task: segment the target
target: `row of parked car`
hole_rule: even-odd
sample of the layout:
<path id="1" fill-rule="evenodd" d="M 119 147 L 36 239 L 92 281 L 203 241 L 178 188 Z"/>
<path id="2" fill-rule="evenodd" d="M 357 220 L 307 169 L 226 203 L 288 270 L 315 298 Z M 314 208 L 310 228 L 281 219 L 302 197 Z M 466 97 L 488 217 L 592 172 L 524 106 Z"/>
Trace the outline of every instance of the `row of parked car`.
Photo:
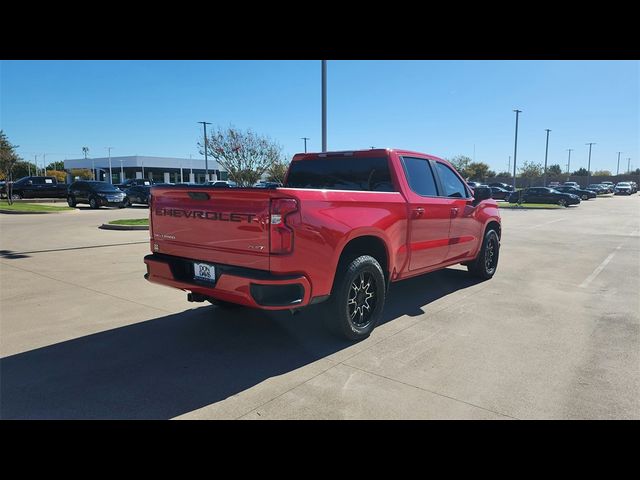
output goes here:
<path id="1" fill-rule="evenodd" d="M 132 206 L 135 204 L 148 205 L 152 186 L 173 185 L 203 185 L 194 183 L 156 183 L 143 179 L 131 179 L 124 183 L 112 185 L 106 182 L 92 181 L 76 181 L 68 187 L 67 200 L 70 207 L 74 207 L 80 203 L 88 203 L 92 209 L 102 206 L 106 206 L 123 208 Z M 216 188 L 237 188 L 236 182 L 219 180 L 207 182 L 205 185 Z M 253 186 L 259 188 L 274 188 L 282 184 L 274 182 L 259 182 Z"/>
<path id="2" fill-rule="evenodd" d="M 589 200 L 602 194 L 613 193 L 617 195 L 630 195 L 639 191 L 636 182 L 620 182 L 614 186 L 613 182 L 604 182 L 600 184 L 590 184 L 584 189 L 576 182 L 565 182 L 561 184 L 554 182 L 550 183 L 548 187 L 531 187 L 516 191 L 512 185 L 501 183 L 492 183 L 485 185 L 478 182 L 467 182 L 472 189 L 481 186 L 491 188 L 492 198 L 507 201 L 511 203 L 538 203 L 557 204 L 563 206 L 579 204 L 583 200 Z"/>

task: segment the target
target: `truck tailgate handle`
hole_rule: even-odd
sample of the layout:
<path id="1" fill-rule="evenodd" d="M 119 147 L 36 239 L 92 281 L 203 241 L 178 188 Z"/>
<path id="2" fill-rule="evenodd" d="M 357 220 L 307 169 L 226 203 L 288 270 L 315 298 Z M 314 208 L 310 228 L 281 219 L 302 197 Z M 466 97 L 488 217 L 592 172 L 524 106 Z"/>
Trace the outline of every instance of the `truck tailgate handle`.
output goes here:
<path id="1" fill-rule="evenodd" d="M 420 216 L 424 214 L 424 208 L 420 207 L 418 207 L 413 210 L 416 215 L 416 216 Z"/>
<path id="2" fill-rule="evenodd" d="M 204 192 L 195 192 L 189 191 L 188 194 L 189 197 L 194 200 L 207 200 L 210 198 L 208 193 Z"/>
<path id="3" fill-rule="evenodd" d="M 457 216 L 458 212 L 458 208 L 454 207 L 451 210 L 451 217 L 454 218 Z"/>

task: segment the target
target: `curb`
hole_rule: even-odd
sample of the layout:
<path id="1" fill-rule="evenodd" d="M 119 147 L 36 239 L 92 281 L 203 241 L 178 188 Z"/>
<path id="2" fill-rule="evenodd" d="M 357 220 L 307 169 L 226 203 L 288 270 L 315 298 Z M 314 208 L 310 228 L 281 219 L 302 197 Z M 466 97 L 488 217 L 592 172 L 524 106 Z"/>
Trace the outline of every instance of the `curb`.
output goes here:
<path id="1" fill-rule="evenodd" d="M 149 230 L 149 226 L 139 225 L 127 225 L 107 224 L 103 224 L 98 227 L 98 228 L 108 230 Z"/>
<path id="2" fill-rule="evenodd" d="M 8 214 L 27 215 L 50 214 L 73 213 L 78 211 L 76 209 L 68 211 L 24 211 L 8 210 L 0 208 L 0 214 Z"/>

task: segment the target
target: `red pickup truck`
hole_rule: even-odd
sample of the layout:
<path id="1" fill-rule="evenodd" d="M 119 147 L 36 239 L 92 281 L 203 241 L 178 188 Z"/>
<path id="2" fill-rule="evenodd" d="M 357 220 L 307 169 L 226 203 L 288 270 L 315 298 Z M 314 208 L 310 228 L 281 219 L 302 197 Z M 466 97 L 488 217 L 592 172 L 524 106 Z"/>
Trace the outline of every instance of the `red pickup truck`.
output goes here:
<path id="1" fill-rule="evenodd" d="M 293 157 L 283 188 L 217 188 L 191 185 L 157 186 L 152 188 L 150 207 L 150 243 L 152 254 L 145 257 L 148 281 L 188 291 L 188 301 L 209 301 L 214 304 L 230 303 L 269 310 L 295 309 L 324 302 L 326 321 L 335 332 L 352 340 L 361 340 L 369 335 L 381 316 L 390 283 L 460 263 L 466 265 L 471 274 L 487 280 L 493 276 L 497 268 L 501 231 L 500 214 L 489 189 L 481 186 L 472 193 L 463 179 L 447 161 L 431 155 L 397 149 L 373 149 L 358 151 L 297 154 Z"/>

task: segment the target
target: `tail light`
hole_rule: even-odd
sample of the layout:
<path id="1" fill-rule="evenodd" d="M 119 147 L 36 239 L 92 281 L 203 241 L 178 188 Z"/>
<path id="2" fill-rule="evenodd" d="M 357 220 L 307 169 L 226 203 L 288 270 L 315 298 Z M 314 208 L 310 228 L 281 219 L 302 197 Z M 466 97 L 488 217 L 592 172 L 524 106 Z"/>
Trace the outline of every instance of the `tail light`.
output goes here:
<path id="1" fill-rule="evenodd" d="M 287 216 L 299 210 L 296 199 L 272 199 L 270 209 L 270 254 L 282 254 L 291 253 L 293 249 L 293 230 L 287 224 Z"/>

